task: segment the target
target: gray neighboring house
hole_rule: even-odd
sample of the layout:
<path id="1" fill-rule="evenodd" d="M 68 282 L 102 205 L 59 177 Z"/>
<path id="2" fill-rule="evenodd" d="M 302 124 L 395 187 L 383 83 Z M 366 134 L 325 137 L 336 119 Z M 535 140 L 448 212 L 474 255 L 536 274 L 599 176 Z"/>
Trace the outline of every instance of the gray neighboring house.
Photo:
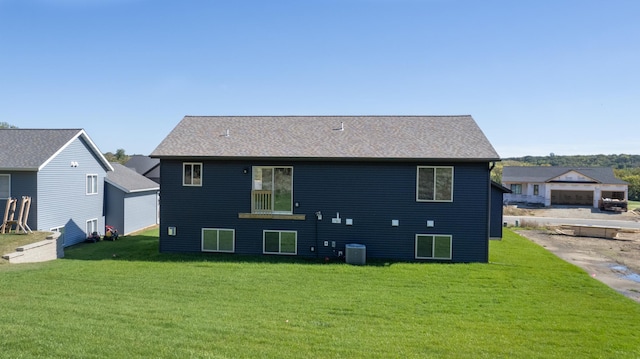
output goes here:
<path id="1" fill-rule="evenodd" d="M 37 230 L 63 232 L 62 239 L 64 247 L 84 241 L 89 233 L 96 231 L 102 233 L 104 229 L 104 181 L 107 172 L 114 170 L 84 130 L 80 129 L 0 129 L 0 217 L 4 217 L 5 201 L 11 197 L 19 199 L 23 196 L 31 196 L 32 202 L 28 223 L 30 229 Z"/>
<path id="2" fill-rule="evenodd" d="M 105 208 L 106 224 L 113 226 L 118 230 L 120 235 L 125 235 L 158 224 L 159 196 L 159 185 L 155 182 L 147 178 L 133 170 L 118 163 L 110 163 L 114 170 L 107 173 L 105 189 Z"/>
<path id="3" fill-rule="evenodd" d="M 628 201 L 628 183 L 615 177 L 613 169 L 604 167 L 590 167 L 584 168 L 545 166 L 504 166 L 502 180 L 503 185 L 512 191 L 504 195 L 506 203 L 527 203 L 547 206 L 556 205 L 577 205 L 598 207 L 598 203 L 601 198 L 608 198 Z"/>
<path id="4" fill-rule="evenodd" d="M 156 158 L 152 158 L 148 156 L 140 155 L 134 155 L 123 165 L 127 167 L 134 170 L 145 177 L 150 179 L 159 184 L 160 184 L 160 160 Z"/>

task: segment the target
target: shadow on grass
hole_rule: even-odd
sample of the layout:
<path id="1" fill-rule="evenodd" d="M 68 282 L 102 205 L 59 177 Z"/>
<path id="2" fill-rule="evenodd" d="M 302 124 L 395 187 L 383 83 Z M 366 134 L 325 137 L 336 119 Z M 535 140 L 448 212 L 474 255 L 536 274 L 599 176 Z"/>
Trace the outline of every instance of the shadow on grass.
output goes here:
<path id="1" fill-rule="evenodd" d="M 286 263 L 324 265 L 345 263 L 343 259 L 335 257 L 326 260 L 324 256 L 318 257 L 283 256 L 279 255 L 244 255 L 228 253 L 204 253 L 200 252 L 186 253 L 159 253 L 159 240 L 157 236 L 141 234 L 132 236 L 121 237 L 115 241 L 102 241 L 95 243 L 82 243 L 66 248 L 64 260 L 81 260 L 94 261 L 107 260 L 153 262 L 220 262 L 243 263 L 270 263 L 277 264 Z M 389 266 L 396 263 L 403 263 L 403 261 L 374 259 L 367 259 L 366 266 Z"/>

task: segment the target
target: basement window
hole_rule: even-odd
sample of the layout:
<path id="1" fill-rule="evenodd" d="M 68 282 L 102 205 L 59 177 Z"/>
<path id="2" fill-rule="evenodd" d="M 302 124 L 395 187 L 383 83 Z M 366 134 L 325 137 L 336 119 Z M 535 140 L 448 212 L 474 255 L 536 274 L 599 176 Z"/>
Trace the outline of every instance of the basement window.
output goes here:
<path id="1" fill-rule="evenodd" d="M 202 251 L 207 252 L 222 252 L 233 253 L 235 250 L 235 229 L 202 228 Z"/>
<path id="2" fill-rule="evenodd" d="M 418 234 L 417 233 L 415 241 L 415 259 L 437 259 L 450 260 L 452 257 L 452 235 L 440 235 Z"/>
<path id="3" fill-rule="evenodd" d="M 86 221 L 86 233 L 88 238 L 93 232 L 95 232 L 99 233 L 98 228 L 98 219 L 92 219 Z"/>
<path id="4" fill-rule="evenodd" d="M 263 232 L 263 254 L 274 254 L 297 255 L 297 231 L 287 231 L 265 230 Z"/>

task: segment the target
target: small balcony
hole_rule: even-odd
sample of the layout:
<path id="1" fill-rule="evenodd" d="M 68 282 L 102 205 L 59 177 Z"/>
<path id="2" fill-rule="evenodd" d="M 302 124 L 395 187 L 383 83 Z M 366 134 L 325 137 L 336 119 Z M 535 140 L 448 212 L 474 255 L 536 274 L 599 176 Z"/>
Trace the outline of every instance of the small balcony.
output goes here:
<path id="1" fill-rule="evenodd" d="M 284 212 L 274 211 L 273 205 L 274 201 L 273 195 L 273 191 L 267 190 L 253 190 L 251 193 L 251 213 L 238 213 L 238 218 L 247 219 L 263 219 L 286 220 L 305 220 L 306 216 L 305 214 L 295 214 L 288 212 Z"/>
<path id="2" fill-rule="evenodd" d="M 273 197 L 273 192 L 269 190 L 253 190 L 251 198 L 251 213 L 256 214 L 273 214 Z"/>

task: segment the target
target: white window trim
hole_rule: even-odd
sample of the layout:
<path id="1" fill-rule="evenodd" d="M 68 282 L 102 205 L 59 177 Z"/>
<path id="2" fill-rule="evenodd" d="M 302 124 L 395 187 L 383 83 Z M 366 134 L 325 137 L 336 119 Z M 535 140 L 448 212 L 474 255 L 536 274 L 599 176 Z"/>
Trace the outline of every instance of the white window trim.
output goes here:
<path id="1" fill-rule="evenodd" d="M 201 233 L 201 251 L 206 252 L 231 253 L 235 253 L 235 229 L 225 228 L 202 228 Z M 205 249 L 204 246 L 204 235 L 205 231 L 216 231 L 218 232 L 217 243 L 217 247 L 220 248 L 219 243 L 219 232 L 222 231 L 231 231 L 233 234 L 233 247 L 231 251 L 223 250 L 217 250 Z"/>
<path id="2" fill-rule="evenodd" d="M 85 183 L 86 189 L 86 195 L 97 195 L 99 192 L 98 179 L 98 175 L 96 174 L 86 174 L 86 179 Z M 91 182 L 93 184 L 90 189 L 89 187 L 89 178 L 95 178 L 95 180 Z M 95 192 L 91 192 L 89 191 L 94 189 L 95 186 Z"/>
<path id="3" fill-rule="evenodd" d="M 202 187 L 203 179 L 203 164 L 200 162 L 183 162 L 182 171 L 182 186 L 193 187 Z M 193 183 L 193 172 L 194 174 L 193 168 L 194 164 L 200 166 L 200 183 L 196 184 Z M 191 179 L 190 184 L 185 183 L 185 169 L 187 165 L 188 165 L 192 166 L 191 171 Z"/>
<path id="4" fill-rule="evenodd" d="M 288 255 L 297 255 L 298 239 L 297 231 L 285 230 L 263 230 L 263 254 L 267 254 Z M 279 243 L 279 251 L 277 252 L 267 252 L 265 249 L 265 234 L 268 232 L 276 232 L 280 234 Z M 283 233 L 294 233 L 295 235 L 295 250 L 293 253 L 283 252 L 281 250 L 281 234 Z"/>
<path id="5" fill-rule="evenodd" d="M 11 174 L 0 174 L 0 177 L 7 177 L 8 179 L 8 196 L 5 197 L 5 196 L 0 197 L 0 199 L 6 199 L 11 198 Z"/>
<path id="6" fill-rule="evenodd" d="M 415 234 L 415 250 L 414 254 L 416 259 L 426 259 L 447 260 L 452 260 L 453 240 L 452 235 L 442 234 Z M 432 236 L 434 240 L 432 246 L 432 253 L 435 254 L 435 237 L 448 237 L 450 245 L 449 248 L 449 257 L 418 257 L 418 238 L 422 236 Z"/>
<path id="7" fill-rule="evenodd" d="M 270 168 L 274 174 L 275 177 L 275 169 L 282 168 L 291 169 L 291 198 L 290 205 L 291 211 L 280 211 L 272 210 L 271 213 L 274 214 L 282 214 L 286 215 L 293 214 L 294 210 L 294 197 L 293 184 L 294 166 L 252 166 L 252 186 L 251 188 L 252 194 L 255 189 L 255 185 L 254 181 L 256 169 Z M 272 189 L 272 197 L 271 208 L 275 207 L 275 190 Z M 272 178 L 274 185 L 275 187 L 275 178 Z M 254 213 L 254 208 L 251 208 L 251 212 Z"/>
<path id="8" fill-rule="evenodd" d="M 85 230 L 89 232 L 85 233 L 87 234 L 87 237 L 89 237 L 93 231 L 98 232 L 99 235 L 100 233 L 100 231 L 98 229 L 98 219 L 96 218 L 92 219 L 90 219 L 86 221 Z M 95 230 L 91 231 L 88 231 L 89 227 L 89 223 L 92 223 L 95 222 Z"/>
<path id="9" fill-rule="evenodd" d="M 454 181 L 455 173 L 454 166 L 417 166 L 416 173 L 416 202 L 454 202 Z M 436 179 L 436 173 L 435 168 L 447 168 L 451 169 L 451 187 L 450 200 L 439 200 L 435 199 L 436 195 L 437 186 Z M 434 200 L 419 199 L 419 187 L 420 169 L 423 168 L 434 168 Z"/>

